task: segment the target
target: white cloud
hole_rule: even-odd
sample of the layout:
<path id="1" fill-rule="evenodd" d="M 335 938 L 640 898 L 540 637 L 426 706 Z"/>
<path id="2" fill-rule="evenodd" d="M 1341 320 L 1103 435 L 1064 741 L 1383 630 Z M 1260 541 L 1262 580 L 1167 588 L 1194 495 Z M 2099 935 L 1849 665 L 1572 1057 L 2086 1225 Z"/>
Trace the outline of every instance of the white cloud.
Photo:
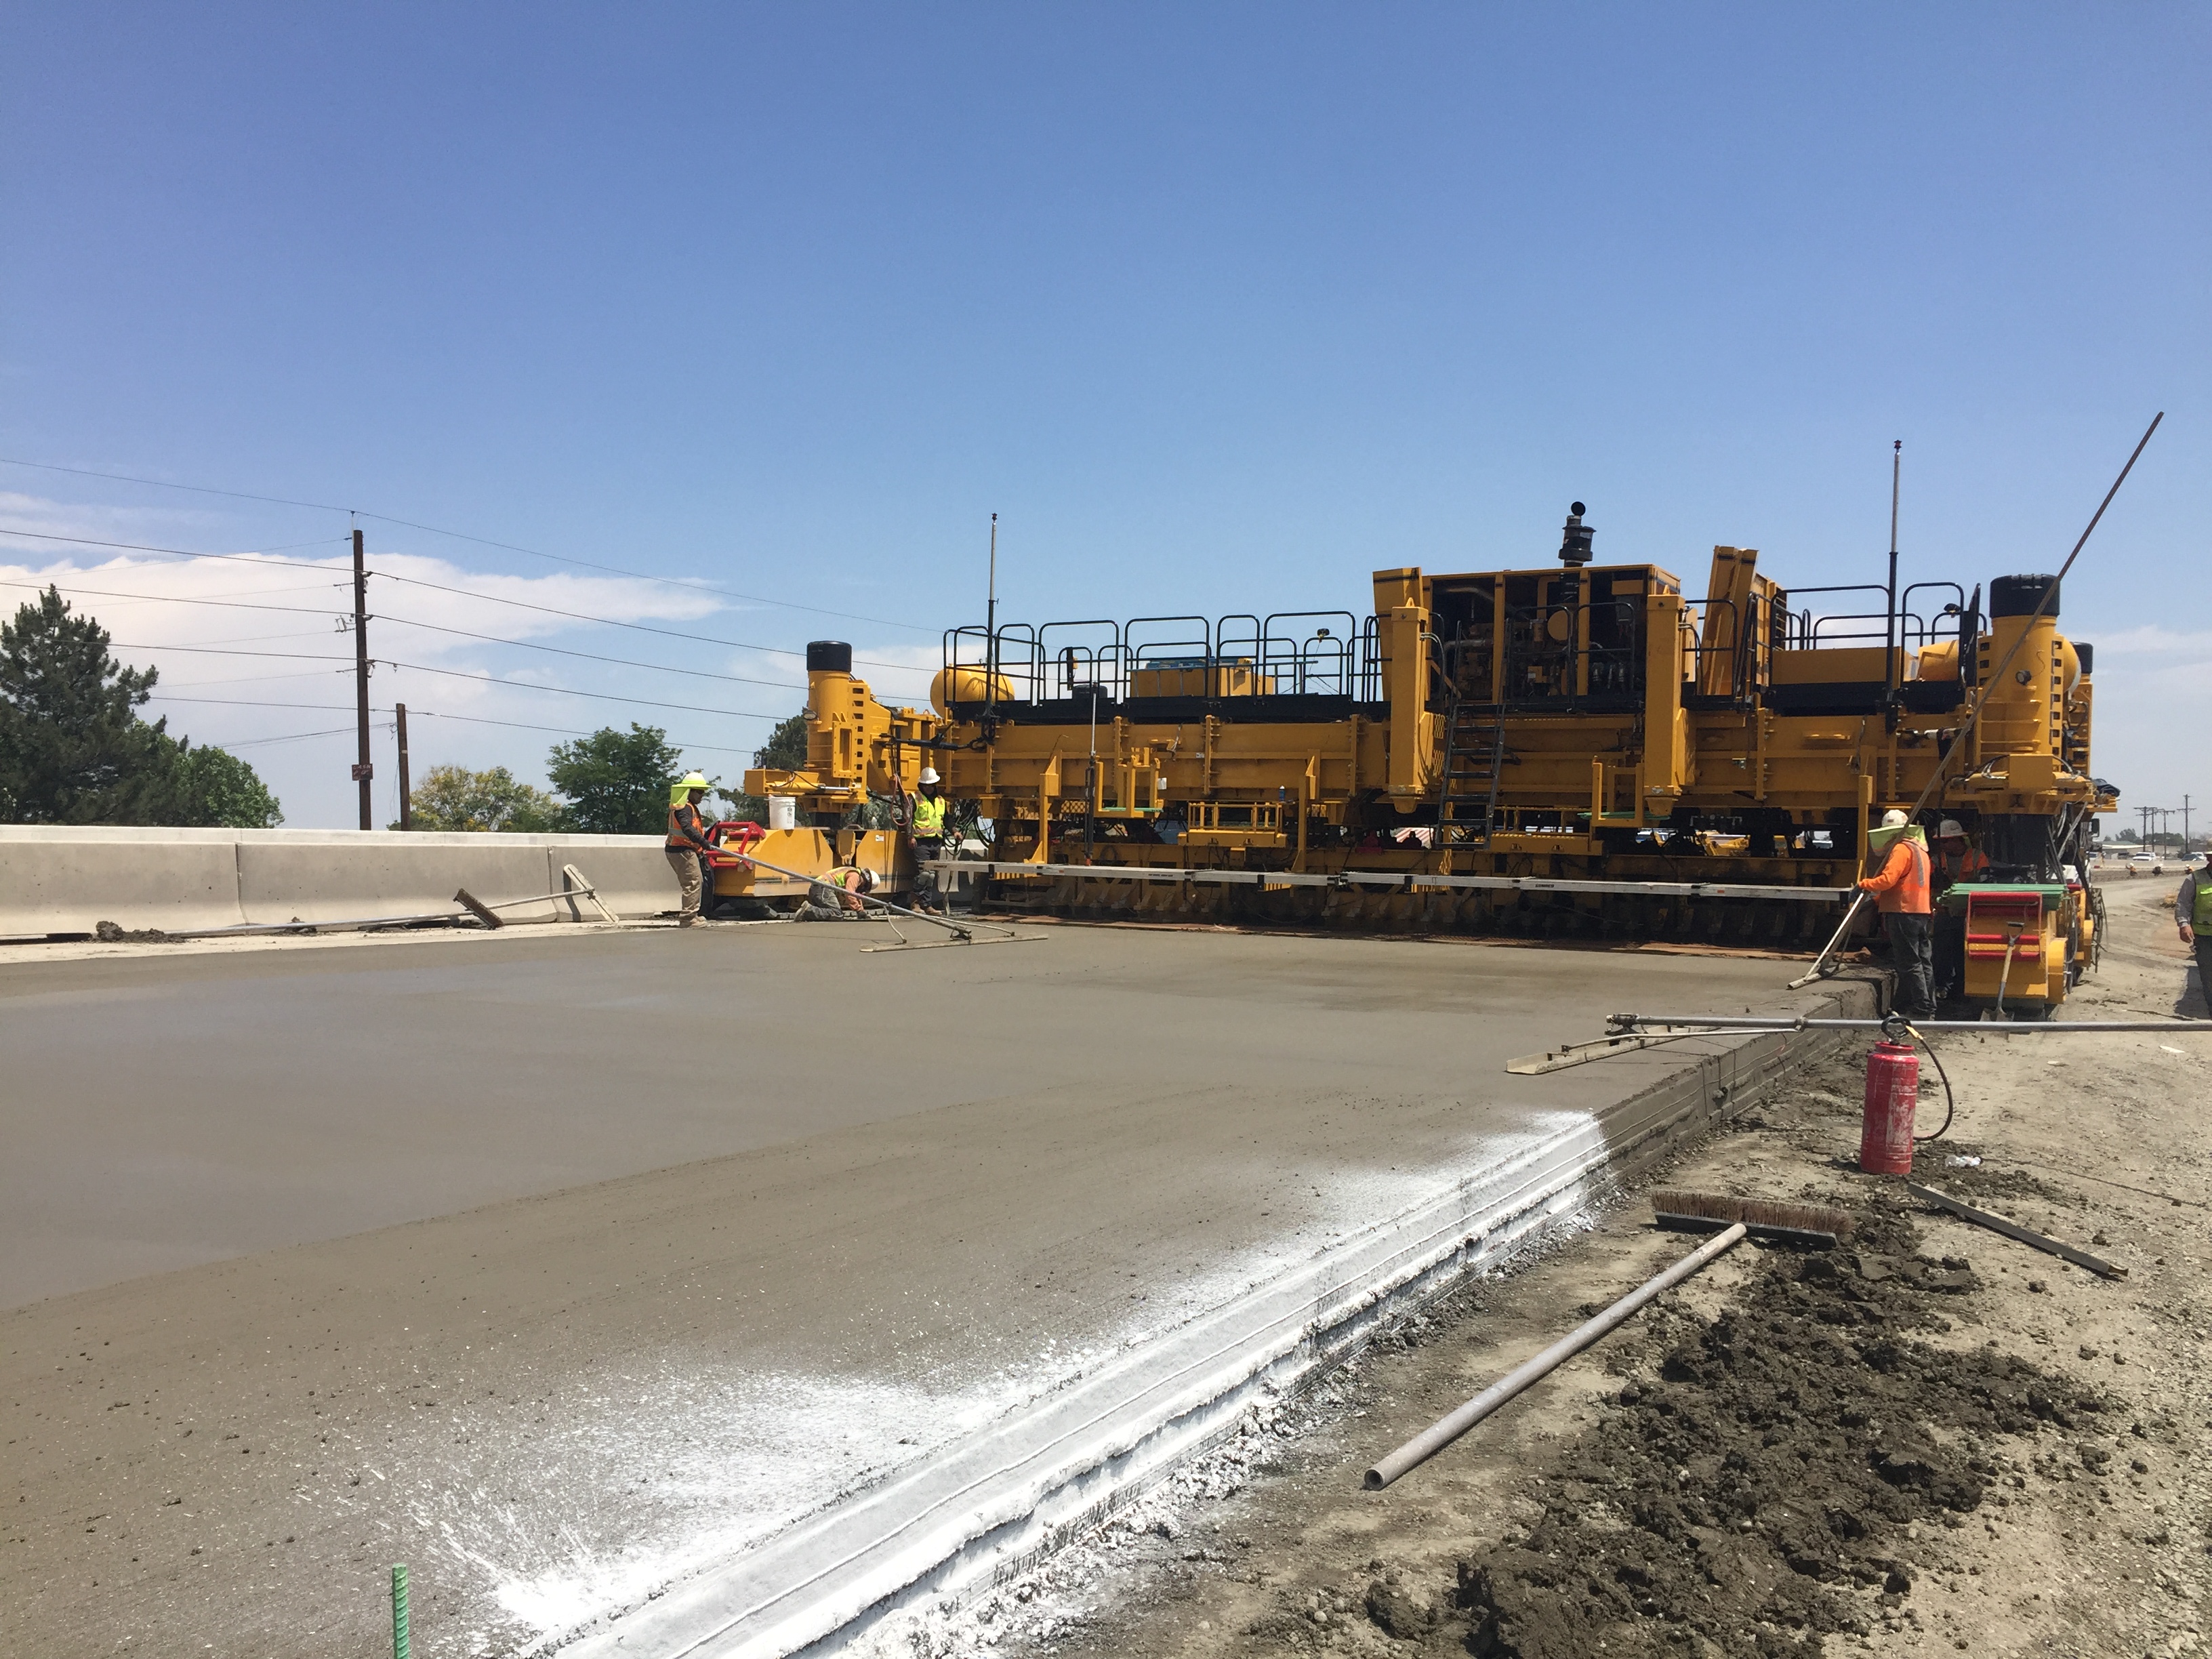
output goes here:
<path id="1" fill-rule="evenodd" d="M 578 571 L 524 576 L 472 570 L 449 560 L 391 550 L 369 558 L 377 823 L 397 815 L 392 705 L 408 703 L 415 775 L 440 762 L 509 765 L 520 775 L 542 779 L 546 750 L 563 735 L 635 720 L 663 727 L 703 769 L 734 778 L 773 722 L 804 702 L 804 641 L 811 629 L 689 585 Z M 15 493 L 0 497 L 0 618 L 53 584 L 77 612 L 98 617 L 123 663 L 160 671 L 149 716 L 167 716 L 171 731 L 240 750 L 279 792 L 290 823 L 351 823 L 356 810 L 348 772 L 354 687 L 350 551 L 340 538 L 285 551 L 192 560 L 40 538 L 222 547 L 212 534 L 174 514 L 66 506 Z M 887 695 L 927 684 L 908 674 Z"/>

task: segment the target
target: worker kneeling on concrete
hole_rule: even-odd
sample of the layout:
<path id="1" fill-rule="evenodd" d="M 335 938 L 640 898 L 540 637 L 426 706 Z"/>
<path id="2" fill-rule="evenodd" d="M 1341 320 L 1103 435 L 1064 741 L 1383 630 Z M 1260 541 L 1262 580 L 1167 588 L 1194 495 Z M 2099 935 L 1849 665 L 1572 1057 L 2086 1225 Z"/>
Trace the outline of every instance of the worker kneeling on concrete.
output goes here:
<path id="1" fill-rule="evenodd" d="M 807 900 L 796 913 L 798 921 L 832 921 L 861 919 L 866 911 L 862 896 L 872 891 L 877 881 L 872 872 L 850 866 L 840 866 L 813 880 Z"/>
<path id="2" fill-rule="evenodd" d="M 1929 854 L 1924 843 L 1924 832 L 1899 809 L 1886 812 L 1881 829 L 1869 834 L 1869 852 L 1887 850 L 1881 871 L 1857 884 L 1861 890 L 1875 896 L 1893 951 L 1897 980 L 1895 1006 L 1908 1018 L 1931 1018 L 1935 1012 L 1932 988 L 1932 927 Z"/>
<path id="3" fill-rule="evenodd" d="M 666 858 L 676 873 L 681 893 L 680 926 L 690 927 L 698 924 L 704 880 L 705 856 L 710 847 L 713 825 L 700 811 L 700 803 L 712 786 L 704 776 L 695 771 L 672 787 L 668 830 L 665 848 Z"/>

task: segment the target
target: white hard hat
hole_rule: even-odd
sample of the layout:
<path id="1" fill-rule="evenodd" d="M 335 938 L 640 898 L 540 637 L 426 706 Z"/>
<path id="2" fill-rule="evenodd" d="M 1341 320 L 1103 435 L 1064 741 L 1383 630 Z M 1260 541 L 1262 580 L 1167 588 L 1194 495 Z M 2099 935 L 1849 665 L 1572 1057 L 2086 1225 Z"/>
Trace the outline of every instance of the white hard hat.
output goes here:
<path id="1" fill-rule="evenodd" d="M 1962 825 L 1956 819 L 1944 818 L 1938 827 L 1938 838 L 1964 838 L 1966 834 Z"/>
<path id="2" fill-rule="evenodd" d="M 1910 821 L 1907 813 L 1900 809 L 1890 809 L 1884 815 L 1881 827 L 1884 829 L 1897 829 L 1905 827 Z"/>
<path id="3" fill-rule="evenodd" d="M 933 768 L 925 766 L 921 774 L 920 781 L 924 786 L 941 782 L 939 775 Z"/>

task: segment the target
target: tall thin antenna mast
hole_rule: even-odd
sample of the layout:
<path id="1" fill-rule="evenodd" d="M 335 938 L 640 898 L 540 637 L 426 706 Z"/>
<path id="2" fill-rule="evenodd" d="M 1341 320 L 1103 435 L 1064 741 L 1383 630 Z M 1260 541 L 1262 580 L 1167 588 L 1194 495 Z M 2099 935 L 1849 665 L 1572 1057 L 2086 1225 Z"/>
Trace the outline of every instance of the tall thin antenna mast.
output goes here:
<path id="1" fill-rule="evenodd" d="M 989 572 L 987 594 L 986 719 L 990 718 L 994 708 L 997 675 L 997 644 L 995 625 L 995 546 L 998 514 L 992 512 L 989 537 Z"/>
<path id="2" fill-rule="evenodd" d="M 1888 555 L 1886 632 L 1886 726 L 1893 732 L 1898 729 L 1900 719 L 1898 694 L 1901 675 L 1899 657 L 1898 576 L 1899 573 L 1898 528 L 1901 467 L 1901 440 L 1893 441 L 1893 493 L 1890 544 Z"/>

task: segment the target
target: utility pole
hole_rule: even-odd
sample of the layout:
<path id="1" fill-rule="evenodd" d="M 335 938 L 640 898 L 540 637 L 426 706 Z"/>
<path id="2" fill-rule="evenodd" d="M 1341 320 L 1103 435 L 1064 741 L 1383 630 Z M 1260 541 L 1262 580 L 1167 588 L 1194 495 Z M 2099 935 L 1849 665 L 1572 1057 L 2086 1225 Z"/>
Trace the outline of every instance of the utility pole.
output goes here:
<path id="1" fill-rule="evenodd" d="M 2180 857 L 2185 861 L 2191 855 L 2191 796 L 2185 793 L 2181 814 L 2184 818 L 2184 830 Z"/>
<path id="2" fill-rule="evenodd" d="M 366 575 L 362 532 L 356 526 L 352 532 L 354 603 L 353 631 L 355 636 L 357 713 L 357 760 L 351 770 L 359 793 L 359 826 L 364 832 L 373 828 L 372 778 L 374 771 L 370 749 L 369 661 L 366 641 Z"/>
<path id="3" fill-rule="evenodd" d="M 399 812 L 399 827 L 402 831 L 411 830 L 411 795 L 406 704 L 398 702 L 395 706 Z"/>

